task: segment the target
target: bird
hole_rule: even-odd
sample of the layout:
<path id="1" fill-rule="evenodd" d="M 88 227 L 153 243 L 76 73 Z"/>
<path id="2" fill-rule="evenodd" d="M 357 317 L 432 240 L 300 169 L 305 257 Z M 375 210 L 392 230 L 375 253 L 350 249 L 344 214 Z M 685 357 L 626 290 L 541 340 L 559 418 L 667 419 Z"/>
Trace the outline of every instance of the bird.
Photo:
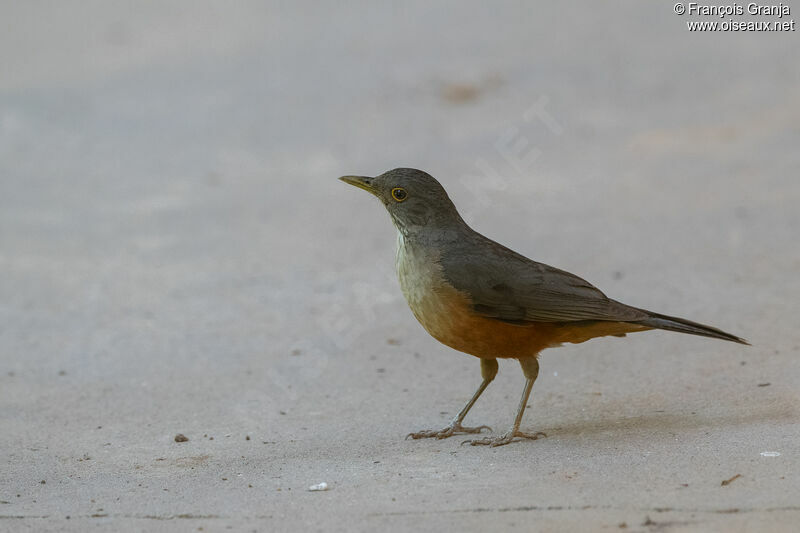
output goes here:
<path id="1" fill-rule="evenodd" d="M 623 337 L 630 333 L 658 329 L 708 337 L 750 345 L 745 339 L 707 325 L 630 306 L 612 299 L 584 279 L 563 270 L 529 259 L 473 230 L 462 218 L 441 184 L 431 174 L 412 168 L 397 168 L 374 177 L 347 175 L 339 180 L 369 192 L 384 204 L 397 231 L 397 251 L 395 265 L 401 290 L 414 316 L 429 334 L 441 343 L 479 359 L 482 379 L 477 391 L 446 427 L 438 430 L 424 430 L 408 434 L 406 438 L 446 438 L 456 435 L 476 434 L 492 429 L 485 425 L 470 427 L 462 425 L 467 414 L 498 373 L 498 359 L 518 359 L 526 381 L 513 424 L 507 432 L 495 437 L 473 438 L 461 444 L 500 446 L 522 439 L 536 440 L 547 435 L 542 432 L 525 432 L 520 430 L 523 415 L 539 371 L 539 355 L 542 350 L 568 343 L 578 344 L 597 337 L 612 336 Z"/>

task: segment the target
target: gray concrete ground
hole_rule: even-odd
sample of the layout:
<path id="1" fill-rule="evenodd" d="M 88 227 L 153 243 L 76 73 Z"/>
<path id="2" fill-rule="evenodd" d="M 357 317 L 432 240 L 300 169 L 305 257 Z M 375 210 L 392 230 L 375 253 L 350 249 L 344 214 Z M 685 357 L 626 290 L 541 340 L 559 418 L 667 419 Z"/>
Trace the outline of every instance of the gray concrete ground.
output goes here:
<path id="1" fill-rule="evenodd" d="M 471 530 L 502 528 L 538 531 L 796 531 L 800 513 L 800 386 L 798 312 L 800 297 L 800 128 L 800 69 L 797 33 L 688 32 L 686 20 L 727 20 L 674 15 L 672 2 L 588 2 L 550 3 L 272 4 L 252 3 L 3 3 L 0 11 L 0 280 L 0 531 Z M 491 449 L 460 446 L 461 439 L 406 441 L 409 431 L 445 425 L 479 382 L 478 362 L 430 339 L 407 310 L 393 275 L 394 231 L 378 202 L 334 179 L 346 173 L 378 173 L 397 166 L 422 167 L 441 179 L 473 227 L 533 258 L 575 272 L 624 302 L 717 325 L 752 340 L 751 347 L 658 331 L 547 351 L 523 428 L 547 432 L 549 438 Z M 510 422 L 524 379 L 510 360 L 468 419 L 503 431 Z M 308 486 L 325 481 L 331 490 L 309 493 Z"/>

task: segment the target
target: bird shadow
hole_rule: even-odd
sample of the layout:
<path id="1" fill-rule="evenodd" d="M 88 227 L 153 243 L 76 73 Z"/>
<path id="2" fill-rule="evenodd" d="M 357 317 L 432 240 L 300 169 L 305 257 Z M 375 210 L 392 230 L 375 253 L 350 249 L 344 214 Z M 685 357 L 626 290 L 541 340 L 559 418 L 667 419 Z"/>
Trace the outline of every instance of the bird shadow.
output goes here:
<path id="1" fill-rule="evenodd" d="M 631 416 L 606 416 L 580 420 L 575 420 L 560 424 L 536 425 L 535 429 L 560 439 L 579 439 L 590 435 L 613 434 L 615 441 L 621 438 L 641 438 L 644 434 L 662 433 L 672 435 L 712 429 L 733 428 L 784 422 L 796 423 L 800 416 L 800 410 L 797 405 L 787 404 L 776 405 L 772 403 L 761 405 L 750 405 L 746 412 L 728 411 L 705 414 L 701 411 L 675 413 L 665 412 L 657 412 Z"/>

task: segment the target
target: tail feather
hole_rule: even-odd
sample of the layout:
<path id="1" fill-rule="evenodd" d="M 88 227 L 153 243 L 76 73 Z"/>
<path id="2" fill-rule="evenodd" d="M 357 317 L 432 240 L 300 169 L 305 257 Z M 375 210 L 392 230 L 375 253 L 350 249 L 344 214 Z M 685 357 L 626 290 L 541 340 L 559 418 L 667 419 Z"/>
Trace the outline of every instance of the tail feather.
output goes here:
<path id="1" fill-rule="evenodd" d="M 642 310 L 648 314 L 648 318 L 636 322 L 636 323 L 653 328 L 720 339 L 747 345 L 751 344 L 744 339 L 716 328 L 681 318 L 664 315 L 648 311 Z"/>

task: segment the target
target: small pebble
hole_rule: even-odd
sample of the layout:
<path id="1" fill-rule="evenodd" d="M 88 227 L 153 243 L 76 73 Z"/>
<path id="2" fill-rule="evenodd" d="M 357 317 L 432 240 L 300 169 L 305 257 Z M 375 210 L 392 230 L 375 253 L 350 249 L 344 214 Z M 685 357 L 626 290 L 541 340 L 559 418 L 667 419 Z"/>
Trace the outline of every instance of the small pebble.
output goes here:
<path id="1" fill-rule="evenodd" d="M 174 438 L 174 441 L 177 442 L 186 442 L 190 440 L 185 436 L 186 435 L 181 434 L 177 434 Z"/>
<path id="2" fill-rule="evenodd" d="M 307 489 L 310 491 L 325 491 L 329 490 L 328 484 L 326 482 L 322 482 L 314 485 L 312 485 Z"/>

